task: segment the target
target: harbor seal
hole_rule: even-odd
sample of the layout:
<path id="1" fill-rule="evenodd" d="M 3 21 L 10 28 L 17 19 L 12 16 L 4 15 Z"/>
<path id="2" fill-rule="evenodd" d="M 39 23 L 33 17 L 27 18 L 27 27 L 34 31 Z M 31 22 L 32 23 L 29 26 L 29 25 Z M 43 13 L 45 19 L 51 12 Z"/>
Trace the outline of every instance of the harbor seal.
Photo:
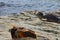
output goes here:
<path id="1" fill-rule="evenodd" d="M 39 12 L 36 14 L 38 18 L 42 20 L 42 18 L 46 19 L 46 21 L 53 22 L 55 22 L 60 23 L 60 19 L 55 15 L 51 14 L 42 15 L 44 14 L 41 12 Z"/>
<path id="2" fill-rule="evenodd" d="M 14 40 L 23 38 L 30 37 L 36 39 L 36 35 L 34 31 L 21 27 L 16 28 L 15 25 L 13 28 L 9 29 L 10 34 L 11 32 L 12 39 L 14 39 Z"/>

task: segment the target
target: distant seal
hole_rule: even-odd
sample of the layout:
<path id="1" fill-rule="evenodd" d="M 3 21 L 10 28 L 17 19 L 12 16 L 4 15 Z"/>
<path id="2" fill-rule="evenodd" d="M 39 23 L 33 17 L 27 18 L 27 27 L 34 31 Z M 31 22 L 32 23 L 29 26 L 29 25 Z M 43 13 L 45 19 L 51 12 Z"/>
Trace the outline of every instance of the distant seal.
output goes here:
<path id="1" fill-rule="evenodd" d="M 47 19 L 47 21 L 51 22 L 55 22 L 60 23 L 60 19 L 56 16 L 52 14 L 48 14 L 44 15 L 43 14 L 42 12 L 38 12 L 36 15 L 40 18 L 38 19 L 43 19 L 41 18 Z"/>

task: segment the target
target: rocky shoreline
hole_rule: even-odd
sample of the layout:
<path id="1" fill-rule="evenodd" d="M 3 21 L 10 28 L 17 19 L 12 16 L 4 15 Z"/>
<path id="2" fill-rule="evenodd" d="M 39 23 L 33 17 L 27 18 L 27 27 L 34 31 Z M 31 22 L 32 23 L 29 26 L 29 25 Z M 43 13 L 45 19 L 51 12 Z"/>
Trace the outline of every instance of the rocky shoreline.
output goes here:
<path id="1" fill-rule="evenodd" d="M 25 12 L 17 13 L 19 14 L 13 13 L 13 15 L 8 16 L 4 16 L 0 17 L 0 40 L 11 40 L 11 36 L 9 32 L 8 31 L 11 27 L 12 29 L 13 24 L 14 25 L 18 27 L 22 27 L 35 31 L 37 36 L 37 40 L 60 40 L 60 24 L 58 23 L 51 22 L 43 21 L 42 21 L 34 14 L 40 12 L 38 11 L 23 11 Z M 53 12 L 53 14 L 57 15 L 60 19 L 60 12 Z M 30 38 L 26 39 L 23 40 L 30 40 L 28 39 Z M 34 39 L 30 39 L 31 40 L 36 40 Z"/>

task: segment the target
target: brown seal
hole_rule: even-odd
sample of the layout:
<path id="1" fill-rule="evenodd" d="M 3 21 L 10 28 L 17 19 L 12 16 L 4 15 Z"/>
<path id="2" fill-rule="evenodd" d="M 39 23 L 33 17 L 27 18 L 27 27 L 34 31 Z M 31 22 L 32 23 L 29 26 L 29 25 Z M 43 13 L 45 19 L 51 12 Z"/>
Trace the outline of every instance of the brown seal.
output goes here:
<path id="1" fill-rule="evenodd" d="M 9 29 L 10 33 L 11 33 L 12 39 L 15 39 L 20 38 L 18 39 L 22 38 L 29 37 L 36 39 L 36 35 L 34 31 L 21 27 L 16 28 L 15 25 L 13 28 Z"/>

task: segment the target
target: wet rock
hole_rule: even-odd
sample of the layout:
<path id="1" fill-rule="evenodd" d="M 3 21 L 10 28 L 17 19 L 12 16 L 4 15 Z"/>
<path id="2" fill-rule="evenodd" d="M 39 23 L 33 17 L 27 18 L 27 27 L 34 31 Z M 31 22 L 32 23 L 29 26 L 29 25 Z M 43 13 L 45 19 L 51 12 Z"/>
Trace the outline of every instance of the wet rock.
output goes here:
<path id="1" fill-rule="evenodd" d="M 48 37 L 41 36 L 36 40 L 51 40 L 47 38 Z"/>
<path id="2" fill-rule="evenodd" d="M 60 17 L 60 10 L 57 10 L 51 13 L 55 14 L 59 19 Z"/>
<path id="3" fill-rule="evenodd" d="M 58 40 L 58 38 L 55 39 Z"/>
<path id="4" fill-rule="evenodd" d="M 42 30 L 44 31 L 56 34 L 59 34 L 59 32 L 51 30 Z"/>

